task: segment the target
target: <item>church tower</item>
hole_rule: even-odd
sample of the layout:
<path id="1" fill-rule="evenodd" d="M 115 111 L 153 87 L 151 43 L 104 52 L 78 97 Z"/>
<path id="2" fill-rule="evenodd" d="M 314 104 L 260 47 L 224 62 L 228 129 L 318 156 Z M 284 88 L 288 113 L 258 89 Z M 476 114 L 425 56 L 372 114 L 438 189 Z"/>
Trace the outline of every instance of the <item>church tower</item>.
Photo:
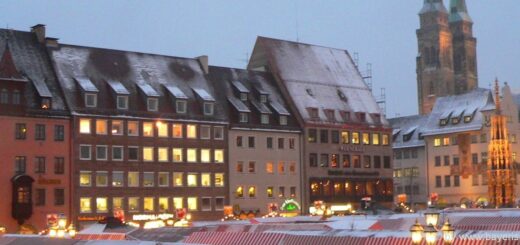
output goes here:
<path id="1" fill-rule="evenodd" d="M 514 203 L 514 184 L 512 164 L 512 159 L 511 146 L 508 140 L 507 120 L 506 116 L 502 115 L 501 111 L 498 80 L 495 80 L 495 115 L 491 115 L 491 139 L 488 146 L 488 152 L 489 156 L 487 165 L 488 167 L 488 192 L 490 203 L 496 207 L 512 206 Z"/>
<path id="2" fill-rule="evenodd" d="M 449 26 L 452 32 L 453 52 L 453 63 L 455 86 L 455 93 L 458 94 L 463 93 L 466 91 L 474 89 L 478 86 L 477 66 L 476 55 L 476 40 L 473 36 L 472 28 L 473 23 L 468 13 L 465 0 L 451 0 L 450 5 Z"/>
<path id="3" fill-rule="evenodd" d="M 417 74 L 419 110 L 419 114 L 427 114 L 431 112 L 437 97 L 443 96 L 455 93 L 453 63 L 452 36 L 449 24 L 449 14 L 441 0 L 424 0 L 423 7 L 419 13 L 420 19 L 420 27 L 416 32 L 418 40 L 418 55 L 416 60 L 417 66 L 416 70 Z"/>

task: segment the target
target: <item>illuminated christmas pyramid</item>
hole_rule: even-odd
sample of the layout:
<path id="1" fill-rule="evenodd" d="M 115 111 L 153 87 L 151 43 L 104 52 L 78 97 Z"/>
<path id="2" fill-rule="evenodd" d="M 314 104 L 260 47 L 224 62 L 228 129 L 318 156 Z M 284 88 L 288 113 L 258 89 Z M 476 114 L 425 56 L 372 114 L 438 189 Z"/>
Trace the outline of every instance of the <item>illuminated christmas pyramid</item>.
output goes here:
<path id="1" fill-rule="evenodd" d="M 498 207 L 512 206 L 514 202 L 514 184 L 512 164 L 512 156 L 510 144 L 508 140 L 507 119 L 501 112 L 498 80 L 495 80 L 495 101 L 496 109 L 495 114 L 491 116 L 491 139 L 489 143 L 488 150 L 489 157 L 488 160 L 488 193 L 491 205 Z"/>

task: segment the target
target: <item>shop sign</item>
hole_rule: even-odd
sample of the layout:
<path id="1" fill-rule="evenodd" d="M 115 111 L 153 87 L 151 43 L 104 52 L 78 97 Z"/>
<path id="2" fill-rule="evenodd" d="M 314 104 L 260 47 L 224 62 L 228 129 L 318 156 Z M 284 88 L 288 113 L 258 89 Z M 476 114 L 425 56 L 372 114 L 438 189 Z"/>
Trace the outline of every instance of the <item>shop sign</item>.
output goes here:
<path id="1" fill-rule="evenodd" d="M 296 200 L 292 199 L 288 199 L 284 201 L 281 207 L 281 210 L 284 211 L 295 211 L 300 210 L 300 206 L 298 202 Z"/>
<path id="2" fill-rule="evenodd" d="M 356 145 L 343 145 L 339 147 L 340 152 L 341 151 L 348 152 L 364 152 L 364 150 L 362 146 Z"/>
<path id="3" fill-rule="evenodd" d="M 105 219 L 105 216 L 78 216 L 78 220 L 81 221 L 100 221 Z"/>
<path id="4" fill-rule="evenodd" d="M 132 216 L 132 220 L 135 221 L 145 221 L 158 220 L 162 220 L 173 219 L 175 215 L 167 213 L 162 213 L 164 214 L 136 214 Z"/>

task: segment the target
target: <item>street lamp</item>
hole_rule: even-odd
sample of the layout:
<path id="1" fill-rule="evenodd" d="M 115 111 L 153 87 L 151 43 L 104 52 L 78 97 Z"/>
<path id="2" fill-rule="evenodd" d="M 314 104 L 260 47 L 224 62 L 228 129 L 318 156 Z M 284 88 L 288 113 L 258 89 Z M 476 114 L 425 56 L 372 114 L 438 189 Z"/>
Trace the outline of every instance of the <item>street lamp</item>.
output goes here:
<path id="1" fill-rule="evenodd" d="M 449 245 L 453 243 L 454 239 L 454 230 L 452 226 L 449 222 L 449 219 L 446 219 L 446 221 L 441 229 L 444 242 L 444 244 Z"/>
<path id="2" fill-rule="evenodd" d="M 422 239 L 422 234 L 424 230 L 420 223 L 419 223 L 417 219 L 416 220 L 415 224 L 412 225 L 410 229 L 412 239 L 412 243 L 415 245 L 417 245 L 421 243 Z"/>
<path id="3" fill-rule="evenodd" d="M 435 244 L 437 237 L 437 231 L 433 224 L 428 224 L 424 230 L 425 236 L 425 238 L 426 244 L 431 245 Z"/>
<path id="4" fill-rule="evenodd" d="M 426 222 L 427 225 L 431 224 L 435 227 L 436 227 L 439 219 L 440 213 L 430 208 L 424 213 Z"/>
<path id="5" fill-rule="evenodd" d="M 71 223 L 68 228 L 68 233 L 71 238 L 74 238 L 76 234 L 76 230 L 74 225 Z"/>

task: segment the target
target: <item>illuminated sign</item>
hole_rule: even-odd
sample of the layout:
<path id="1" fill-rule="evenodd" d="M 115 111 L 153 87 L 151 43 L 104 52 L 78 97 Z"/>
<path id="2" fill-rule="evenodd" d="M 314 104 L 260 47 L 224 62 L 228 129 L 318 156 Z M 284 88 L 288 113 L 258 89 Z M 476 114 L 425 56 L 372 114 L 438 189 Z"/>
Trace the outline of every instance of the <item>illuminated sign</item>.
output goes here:
<path id="1" fill-rule="evenodd" d="M 162 213 L 164 214 L 137 214 L 132 216 L 132 220 L 137 221 L 143 221 L 158 220 L 162 220 L 173 219 L 175 215 L 167 213 Z"/>
<path id="2" fill-rule="evenodd" d="M 300 206 L 298 202 L 296 200 L 292 199 L 288 199 L 286 200 L 285 200 L 281 207 L 281 210 L 284 211 L 295 211 L 300 210 Z"/>
<path id="3" fill-rule="evenodd" d="M 104 219 L 106 217 L 104 216 L 78 216 L 78 220 L 81 221 L 99 221 Z"/>
<path id="4" fill-rule="evenodd" d="M 362 146 L 352 145 L 343 145 L 339 147 L 340 152 L 341 151 L 350 152 L 364 152 L 364 150 Z"/>

